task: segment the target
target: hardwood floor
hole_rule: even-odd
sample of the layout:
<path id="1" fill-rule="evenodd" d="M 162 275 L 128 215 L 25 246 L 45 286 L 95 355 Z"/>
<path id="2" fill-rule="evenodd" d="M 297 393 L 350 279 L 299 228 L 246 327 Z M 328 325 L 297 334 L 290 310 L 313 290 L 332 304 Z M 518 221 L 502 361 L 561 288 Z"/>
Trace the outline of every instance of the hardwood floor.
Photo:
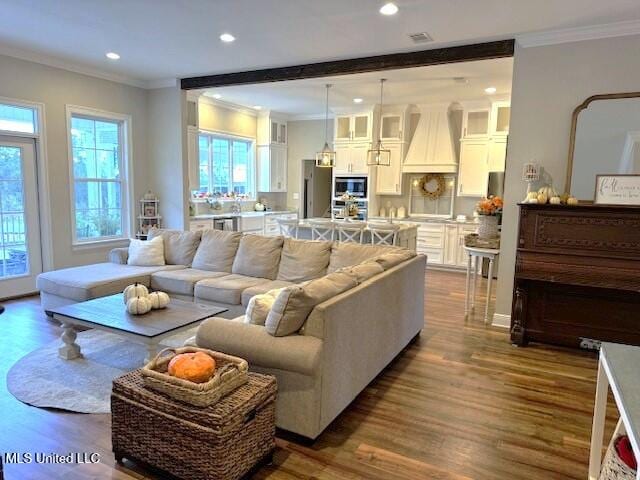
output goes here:
<path id="1" fill-rule="evenodd" d="M 375 479 L 396 480 L 423 479 L 458 480 L 587 479 L 588 446 L 595 388 L 596 357 L 594 353 L 537 345 L 521 348 L 511 346 L 506 330 L 487 327 L 482 323 L 482 308 L 467 322 L 464 318 L 464 274 L 430 271 L 426 273 L 425 328 L 420 337 L 365 389 L 311 446 L 279 438 L 274 464 L 257 472 L 255 479 Z M 87 415 L 49 411 L 23 405 L 8 393 L 4 381 L 0 385 L 0 452 L 99 452 L 101 463 L 90 465 L 5 465 L 5 480 L 44 479 L 156 479 L 133 465 L 115 466 L 111 450 L 109 415 Z M 56 338 L 60 331 L 42 313 L 37 296 L 6 303 L 7 310 L 0 320 L 4 334 L 0 368 L 2 378 L 20 356 Z M 610 403 L 606 434 L 611 435 L 616 418 L 615 408 Z"/>

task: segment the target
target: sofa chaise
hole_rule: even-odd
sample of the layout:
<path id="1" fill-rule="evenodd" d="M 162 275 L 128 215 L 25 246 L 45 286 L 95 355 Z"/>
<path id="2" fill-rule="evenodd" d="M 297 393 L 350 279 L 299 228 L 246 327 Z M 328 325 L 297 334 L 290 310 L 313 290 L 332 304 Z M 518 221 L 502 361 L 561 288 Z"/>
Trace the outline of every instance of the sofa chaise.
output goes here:
<path id="1" fill-rule="evenodd" d="M 150 236 L 163 236 L 165 265 L 139 267 L 128 264 L 128 249 L 113 249 L 108 262 L 42 273 L 37 281 L 44 309 L 120 292 L 128 284 L 136 281 L 176 297 L 224 306 L 229 309 L 222 317 L 211 318 L 202 323 L 189 343 L 246 358 L 252 370 L 273 374 L 278 378 L 277 426 L 312 439 L 316 438 L 326 427 L 424 327 L 424 281 L 426 257 L 395 247 L 374 246 L 346 243 L 299 240 L 222 231 L 188 232 L 160 230 Z M 267 318 L 256 322 L 254 304 L 267 298 L 273 303 L 267 305 Z M 294 295 L 303 302 L 303 308 L 295 309 Z M 278 326 L 293 320 L 286 331 Z"/>

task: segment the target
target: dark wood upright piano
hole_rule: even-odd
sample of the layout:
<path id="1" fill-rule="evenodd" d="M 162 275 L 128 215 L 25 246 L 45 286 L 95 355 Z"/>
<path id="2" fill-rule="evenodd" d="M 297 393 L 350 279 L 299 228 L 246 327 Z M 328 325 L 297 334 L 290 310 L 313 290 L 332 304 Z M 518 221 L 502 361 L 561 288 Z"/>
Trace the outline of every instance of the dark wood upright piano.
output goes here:
<path id="1" fill-rule="evenodd" d="M 511 323 L 511 341 L 518 345 L 524 345 L 529 341 L 543 342 L 578 347 L 591 347 L 603 341 L 640 345 L 640 207 L 624 206 L 582 205 L 576 206 L 521 204 Z"/>

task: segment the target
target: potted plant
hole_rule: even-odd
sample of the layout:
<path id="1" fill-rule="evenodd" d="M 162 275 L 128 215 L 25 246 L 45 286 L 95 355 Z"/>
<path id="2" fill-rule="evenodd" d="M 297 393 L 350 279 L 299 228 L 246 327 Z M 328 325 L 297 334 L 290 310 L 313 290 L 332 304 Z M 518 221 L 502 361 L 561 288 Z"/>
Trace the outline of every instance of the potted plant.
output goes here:
<path id="1" fill-rule="evenodd" d="M 499 217 L 502 213 L 503 201 L 500 197 L 494 196 L 489 196 L 491 197 L 481 199 L 476 205 L 476 212 L 478 215 L 478 236 L 482 239 L 488 239 L 498 237 L 498 221 Z"/>

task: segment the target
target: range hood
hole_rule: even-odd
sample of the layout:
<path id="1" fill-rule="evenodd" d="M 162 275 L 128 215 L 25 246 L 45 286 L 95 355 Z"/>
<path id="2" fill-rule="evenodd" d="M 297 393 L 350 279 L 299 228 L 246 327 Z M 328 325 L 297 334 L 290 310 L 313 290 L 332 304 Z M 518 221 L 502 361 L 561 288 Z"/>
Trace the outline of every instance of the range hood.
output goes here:
<path id="1" fill-rule="evenodd" d="M 428 173 L 432 172 L 443 173 L 456 173 L 458 165 L 455 153 L 449 115 L 449 104 L 419 105 L 420 117 L 401 170 L 406 173 Z"/>

